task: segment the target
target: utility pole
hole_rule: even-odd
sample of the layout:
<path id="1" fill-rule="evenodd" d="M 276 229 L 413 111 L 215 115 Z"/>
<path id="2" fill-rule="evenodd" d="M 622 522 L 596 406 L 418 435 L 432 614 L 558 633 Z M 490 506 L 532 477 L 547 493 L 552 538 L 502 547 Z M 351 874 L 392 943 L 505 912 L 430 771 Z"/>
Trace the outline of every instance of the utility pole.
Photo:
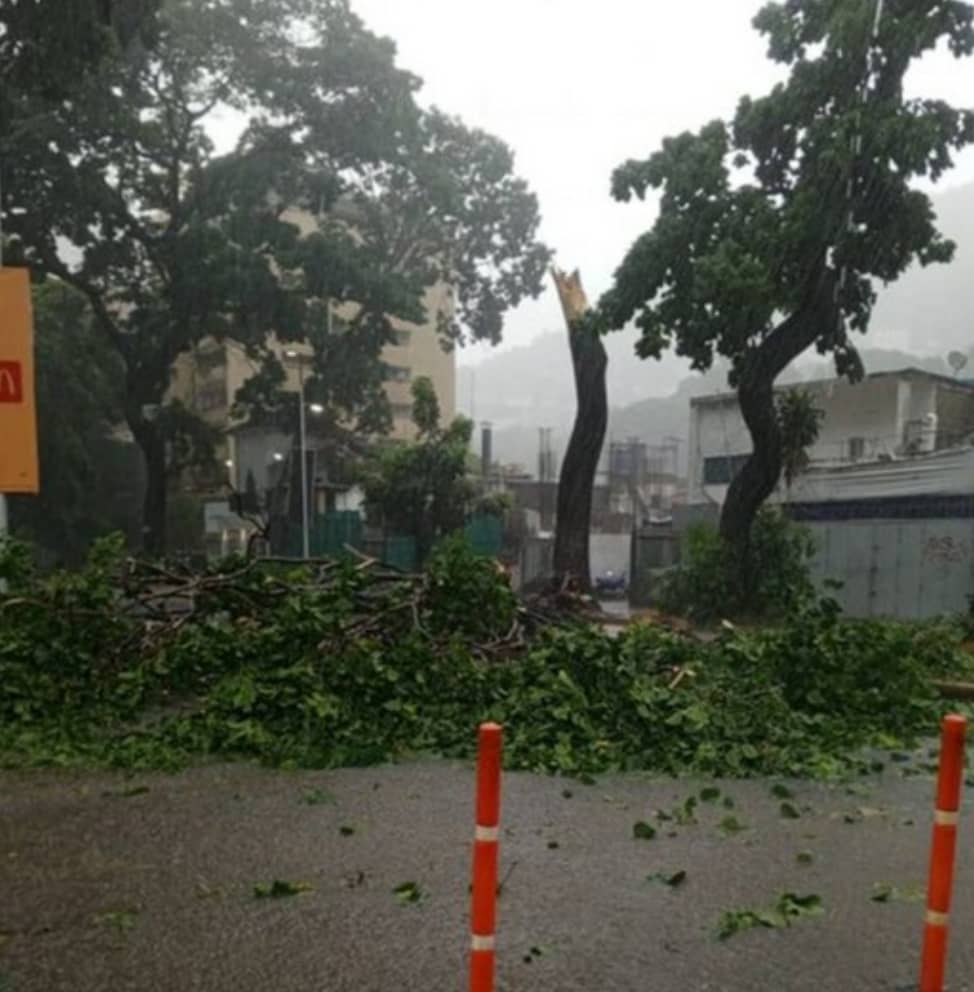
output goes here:
<path id="1" fill-rule="evenodd" d="M 547 485 L 552 474 L 551 442 L 550 442 L 552 427 L 539 427 L 539 444 L 538 467 L 539 489 L 539 503 L 540 525 L 543 531 L 547 507 Z"/>
<path id="2" fill-rule="evenodd" d="M 307 460 L 307 442 L 304 367 L 304 355 L 292 348 L 285 352 L 285 357 L 297 363 L 299 380 L 299 441 L 301 497 L 302 543 L 302 557 L 307 560 L 310 556 L 310 523 Z M 323 407 L 315 402 L 309 408 L 311 413 L 318 414 L 323 412 Z"/>

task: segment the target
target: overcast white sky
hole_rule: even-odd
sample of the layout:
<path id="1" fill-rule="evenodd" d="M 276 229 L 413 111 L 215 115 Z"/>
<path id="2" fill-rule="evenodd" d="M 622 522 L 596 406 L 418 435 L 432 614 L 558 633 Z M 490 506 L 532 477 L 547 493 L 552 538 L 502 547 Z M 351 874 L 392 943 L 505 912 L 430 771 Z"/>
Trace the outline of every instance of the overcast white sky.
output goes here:
<path id="1" fill-rule="evenodd" d="M 556 251 L 559 266 L 579 269 L 592 300 L 609 286 L 612 273 L 633 239 L 653 222 L 654 206 L 641 204 L 617 205 L 608 195 L 611 170 L 627 158 L 650 155 L 666 136 L 733 113 L 739 95 L 765 93 L 780 71 L 765 58 L 763 43 L 749 23 L 763 0 L 513 0 L 352 0 L 352 5 L 372 30 L 396 40 L 400 65 L 424 78 L 423 99 L 503 138 L 516 152 L 516 168 L 540 197 L 543 239 Z M 939 52 L 914 70 L 910 90 L 962 104 L 974 102 L 974 58 L 959 62 Z M 508 316 L 503 348 L 524 344 L 538 332 L 561 328 L 561 315 L 551 289 Z M 974 179 L 974 152 L 968 151 L 943 186 Z M 476 361 L 491 349 L 468 348 L 459 356 L 462 363 Z"/>

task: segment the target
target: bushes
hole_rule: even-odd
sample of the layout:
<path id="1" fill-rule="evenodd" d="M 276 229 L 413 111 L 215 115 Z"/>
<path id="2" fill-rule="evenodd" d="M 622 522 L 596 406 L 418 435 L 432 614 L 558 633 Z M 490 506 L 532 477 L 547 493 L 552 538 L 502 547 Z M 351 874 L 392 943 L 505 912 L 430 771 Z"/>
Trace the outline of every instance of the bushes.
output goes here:
<path id="1" fill-rule="evenodd" d="M 659 599 L 661 607 L 669 612 L 685 615 L 704 622 L 725 617 L 743 617 L 768 620 L 785 617 L 812 599 L 814 590 L 809 574 L 809 563 L 814 551 L 814 543 L 807 529 L 791 521 L 778 510 L 765 507 L 759 514 L 752 529 L 748 560 L 742 563 L 734 550 L 727 547 L 713 528 L 707 525 L 697 525 L 688 531 L 684 561 L 664 582 Z"/>
<path id="2" fill-rule="evenodd" d="M 251 757 L 276 765 L 327 766 L 375 762 L 413 753 L 470 754 L 477 722 L 492 717 L 507 724 L 506 759 L 511 767 L 574 774 L 624 769 L 734 776 L 758 774 L 827 775 L 855 765 L 857 748 L 935 731 L 940 709 L 928 681 L 959 668 L 958 634 L 945 627 L 843 621 L 832 605 L 809 602 L 796 610 L 786 628 L 749 631 L 730 629 L 706 645 L 653 626 L 633 626 L 615 640 L 591 625 L 545 628 L 505 661 L 481 649 L 507 633 L 518 614 L 510 591 L 489 560 L 452 541 L 438 549 L 422 582 L 377 582 L 351 563 L 337 564 L 316 582 L 306 570 L 225 563 L 231 583 L 202 584 L 195 615 L 161 642 L 146 637 L 144 624 L 120 611 L 117 548 L 103 546 L 85 573 L 36 579 L 8 554 L 0 566 L 16 578 L 0 608 L 0 752 L 8 763 L 113 764 L 125 767 L 170 767 L 209 755 Z"/>

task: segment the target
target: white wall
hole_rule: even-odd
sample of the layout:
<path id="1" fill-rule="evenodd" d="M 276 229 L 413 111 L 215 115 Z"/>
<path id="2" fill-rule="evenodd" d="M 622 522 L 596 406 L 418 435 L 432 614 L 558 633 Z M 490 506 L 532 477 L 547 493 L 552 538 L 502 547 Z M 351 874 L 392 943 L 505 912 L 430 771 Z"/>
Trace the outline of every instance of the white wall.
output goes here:
<path id="1" fill-rule="evenodd" d="M 883 453 L 893 454 L 902 448 L 905 424 L 936 410 L 937 384 L 929 381 L 882 376 L 854 384 L 841 379 L 799 386 L 814 395 L 816 405 L 825 412 L 817 442 L 808 450 L 812 462 L 841 463 L 850 460 L 850 439 L 862 438 L 864 442 L 864 460 L 875 460 Z M 751 440 L 735 397 L 731 394 L 705 402 L 692 402 L 690 409 L 689 503 L 723 503 L 727 486 L 703 486 L 703 459 L 718 456 L 745 455 L 751 451 Z"/>

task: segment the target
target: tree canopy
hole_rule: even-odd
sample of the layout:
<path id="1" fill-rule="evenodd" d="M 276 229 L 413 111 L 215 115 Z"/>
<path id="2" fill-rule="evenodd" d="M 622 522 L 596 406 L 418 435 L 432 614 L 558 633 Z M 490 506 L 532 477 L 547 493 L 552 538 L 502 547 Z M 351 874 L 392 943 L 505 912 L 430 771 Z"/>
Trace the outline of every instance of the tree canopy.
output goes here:
<path id="1" fill-rule="evenodd" d="M 39 101 L 59 101 L 69 96 L 80 77 L 97 68 L 104 59 L 152 42 L 160 0 L 58 0 L 56 13 L 46 0 L 13 0 L 0 7 L 0 98 L 0 124 L 7 119 L 5 114 Z"/>
<path id="2" fill-rule="evenodd" d="M 659 218 L 630 248 L 599 308 L 603 329 L 616 329 L 634 320 L 641 336 L 636 348 L 642 358 L 657 357 L 671 345 L 698 370 L 707 370 L 718 355 L 727 358 L 755 450 L 731 486 L 720 523 L 724 538 L 745 544 L 756 510 L 777 484 L 781 468 L 781 441 L 772 392 L 775 378 L 793 359 L 812 346 L 834 358 L 838 373 L 856 379 L 862 372 L 853 334 L 867 331 L 879 283 L 894 281 L 912 263 L 948 262 L 955 247 L 939 235 L 929 197 L 911 185 L 917 177 L 937 181 L 951 165 L 953 153 L 974 140 L 974 113 L 939 100 L 904 96 L 904 75 L 916 60 L 942 43 L 958 58 L 974 50 L 974 6 L 955 0 L 888 0 L 877 23 L 875 0 L 789 0 L 763 6 L 753 24 L 767 38 L 769 58 L 788 69 L 788 77 L 762 98 L 742 97 L 732 122 L 718 121 L 665 140 L 661 149 L 645 160 L 626 162 L 613 173 L 612 195 L 623 201 L 660 191 Z"/>
<path id="3" fill-rule="evenodd" d="M 430 379 L 422 377 L 412 382 L 413 418 L 418 430 L 418 438 L 414 443 L 390 445 L 376 455 L 365 474 L 364 485 L 367 505 L 391 532 L 416 538 L 419 561 L 424 560 L 438 538 L 462 528 L 475 491 L 467 475 L 467 459 L 474 424 L 468 418 L 458 417 L 445 427 L 441 425 L 438 401 Z"/>
<path id="4" fill-rule="evenodd" d="M 423 294 L 440 279 L 456 287 L 456 303 L 437 316 L 446 343 L 469 335 L 497 340 L 502 312 L 540 289 L 547 252 L 537 241 L 538 202 L 513 173 L 510 152 L 497 140 L 414 102 L 418 79 L 396 66 L 394 44 L 369 32 L 344 0 L 169 0 L 158 16 L 153 45 L 104 62 L 80 80 L 70 100 L 55 101 L 2 162 L 3 227 L 13 239 L 8 260 L 60 278 L 86 296 L 98 328 L 123 363 L 123 417 L 145 456 L 148 478 L 145 512 L 149 551 L 163 550 L 167 459 L 173 443 L 165 425 L 185 418 L 153 415 L 166 407 L 173 363 L 206 337 L 240 341 L 263 372 L 242 400 L 253 407 L 272 406 L 283 376 L 271 342 L 310 341 L 316 357 L 309 391 L 344 424 L 363 412 L 365 427 L 381 426 L 381 347 L 391 338 L 390 317 L 421 321 L 427 317 Z M 232 150 L 218 151 L 209 133 L 212 114 L 232 110 L 246 122 Z M 341 322 L 330 321 L 332 308 L 351 305 Z"/>

